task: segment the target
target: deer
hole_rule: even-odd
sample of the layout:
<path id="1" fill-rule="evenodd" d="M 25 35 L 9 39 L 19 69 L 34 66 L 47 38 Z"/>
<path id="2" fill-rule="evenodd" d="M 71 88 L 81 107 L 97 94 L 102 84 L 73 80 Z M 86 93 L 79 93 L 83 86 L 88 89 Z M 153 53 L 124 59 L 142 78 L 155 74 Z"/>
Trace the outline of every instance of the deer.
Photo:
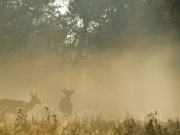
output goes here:
<path id="1" fill-rule="evenodd" d="M 65 97 L 60 100 L 59 107 L 62 113 L 64 114 L 71 115 L 71 114 L 73 107 L 72 103 L 71 102 L 71 95 L 76 91 L 74 90 L 67 90 L 65 87 L 63 91 L 63 89 L 60 90 L 65 94 Z"/>
<path id="2" fill-rule="evenodd" d="M 2 111 L 4 108 L 6 112 L 5 113 L 9 112 L 10 113 L 16 113 L 14 112 L 18 109 L 22 109 L 23 111 L 23 112 L 27 113 L 28 111 L 32 110 L 35 105 L 37 104 L 41 104 L 41 102 L 37 96 L 37 91 L 35 95 L 34 96 L 31 92 L 30 94 L 32 98 L 31 99 L 29 102 L 21 101 L 21 100 L 5 99 L 1 99 L 0 102 L 0 110 Z"/>

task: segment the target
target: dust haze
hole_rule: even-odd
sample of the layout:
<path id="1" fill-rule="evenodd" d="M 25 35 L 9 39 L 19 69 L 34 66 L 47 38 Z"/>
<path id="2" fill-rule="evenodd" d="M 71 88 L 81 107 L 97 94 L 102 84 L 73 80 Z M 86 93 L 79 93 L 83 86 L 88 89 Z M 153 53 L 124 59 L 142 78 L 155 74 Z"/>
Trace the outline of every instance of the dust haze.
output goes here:
<path id="1" fill-rule="evenodd" d="M 34 93 L 38 91 L 38 96 L 42 103 L 41 105 L 38 105 L 34 108 L 38 109 L 45 106 L 49 106 L 50 108 L 60 112 L 58 105 L 59 105 L 60 99 L 64 97 L 64 94 L 60 90 L 64 88 L 76 90 L 71 99 L 73 106 L 73 113 L 86 110 L 99 111 L 104 111 L 111 110 L 129 112 L 137 112 L 144 113 L 155 110 L 163 113 L 173 113 L 175 112 L 180 113 L 179 104 L 180 93 L 179 88 L 180 75 L 179 71 L 180 65 L 179 61 L 180 57 L 180 52 L 179 42 L 176 37 L 176 35 L 166 34 L 156 35 L 140 34 L 134 37 L 132 42 L 124 38 L 131 39 L 130 37 L 117 36 L 116 40 L 114 40 L 114 44 L 122 44 L 122 51 L 118 51 L 115 49 L 111 49 L 105 52 L 95 54 L 91 57 L 90 57 L 88 62 L 84 62 L 77 66 L 73 66 L 67 61 L 62 65 L 61 57 L 50 51 L 42 52 L 36 57 L 28 59 L 21 57 L 17 54 L 10 58 L 4 55 L 1 55 L 0 60 L 2 64 L 0 66 L 0 99 L 4 98 L 8 98 L 26 101 L 30 101 L 30 92 Z"/>

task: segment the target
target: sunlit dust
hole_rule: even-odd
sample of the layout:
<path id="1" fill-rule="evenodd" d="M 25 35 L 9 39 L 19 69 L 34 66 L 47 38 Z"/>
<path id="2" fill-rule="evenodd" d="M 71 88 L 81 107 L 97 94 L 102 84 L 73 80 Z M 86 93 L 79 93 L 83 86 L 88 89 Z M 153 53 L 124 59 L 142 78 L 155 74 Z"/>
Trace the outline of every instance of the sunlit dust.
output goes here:
<path id="1" fill-rule="evenodd" d="M 42 55 L 35 59 L 30 60 L 20 59 L 16 55 L 13 59 L 5 58 L 1 58 L 1 63 L 5 63 L 1 67 L 1 76 L 0 80 L 1 84 L 0 98 L 7 98 L 20 99 L 24 101 L 29 101 L 29 92 L 38 92 L 39 96 L 43 103 L 56 109 L 59 110 L 58 106 L 60 99 L 64 96 L 60 90 L 62 88 L 75 89 L 76 91 L 72 97 L 72 101 L 74 105 L 74 111 L 93 110 L 97 111 L 111 109 L 122 111 L 129 111 L 145 113 L 149 110 L 156 110 L 163 113 L 169 113 L 177 111 L 179 112 L 178 107 L 178 98 L 179 93 L 178 88 L 178 65 L 175 64 L 179 56 L 178 51 L 179 47 L 175 41 L 172 46 L 171 41 L 165 42 L 167 43 L 162 42 L 163 36 L 162 36 L 156 41 L 154 41 L 153 45 L 148 49 L 144 47 L 146 42 L 145 37 L 137 38 L 135 42 L 139 47 L 134 49 L 129 47 L 119 54 L 114 55 L 114 49 L 106 53 L 98 54 L 98 59 L 95 61 L 75 67 L 68 65 L 65 67 L 60 66 L 60 61 L 56 55 Z"/>

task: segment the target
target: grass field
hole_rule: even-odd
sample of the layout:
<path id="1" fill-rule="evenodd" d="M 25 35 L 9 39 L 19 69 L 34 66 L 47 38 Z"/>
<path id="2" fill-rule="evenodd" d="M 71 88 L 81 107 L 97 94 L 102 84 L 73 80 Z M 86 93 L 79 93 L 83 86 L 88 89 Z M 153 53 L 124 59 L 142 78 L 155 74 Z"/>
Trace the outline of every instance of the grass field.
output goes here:
<path id="1" fill-rule="evenodd" d="M 55 114 L 50 112 L 48 108 L 45 108 L 43 114 L 31 115 L 33 114 L 24 115 L 21 110 L 16 114 L 9 114 L 1 115 L 0 128 L 0 135 L 180 135 L 180 122 L 177 117 L 172 116 L 168 117 L 162 116 L 155 112 L 148 114 L 145 116 L 133 114 L 122 113 L 113 115 L 113 114 L 109 112 L 99 113 L 95 113 L 91 111 L 86 111 L 82 113 L 77 113 L 70 116 L 64 116 L 61 114 Z"/>

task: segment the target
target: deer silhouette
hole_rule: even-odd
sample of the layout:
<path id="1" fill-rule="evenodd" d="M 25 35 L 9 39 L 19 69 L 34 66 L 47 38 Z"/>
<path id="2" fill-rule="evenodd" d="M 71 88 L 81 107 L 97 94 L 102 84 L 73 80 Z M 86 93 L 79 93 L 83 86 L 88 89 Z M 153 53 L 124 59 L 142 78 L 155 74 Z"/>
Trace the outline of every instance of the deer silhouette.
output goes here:
<path id="1" fill-rule="evenodd" d="M 21 109 L 25 112 L 27 112 L 33 109 L 33 107 L 37 104 L 41 104 L 41 102 L 37 96 L 37 92 L 34 96 L 32 93 L 30 93 L 31 97 L 32 97 L 30 101 L 29 102 L 25 102 L 20 100 L 6 99 L 1 99 L 0 102 L 0 106 L 1 110 L 5 109 L 7 114 L 7 112 L 14 113 L 15 113 L 15 111 L 19 108 L 23 108 Z"/>
<path id="2" fill-rule="evenodd" d="M 71 98 L 70 98 L 72 94 L 73 94 L 75 90 L 67 90 L 65 87 L 63 91 L 63 89 L 60 90 L 65 94 L 65 97 L 60 100 L 59 107 L 61 111 L 63 114 L 67 114 L 70 115 L 72 111 L 73 106 L 71 102 Z"/>

